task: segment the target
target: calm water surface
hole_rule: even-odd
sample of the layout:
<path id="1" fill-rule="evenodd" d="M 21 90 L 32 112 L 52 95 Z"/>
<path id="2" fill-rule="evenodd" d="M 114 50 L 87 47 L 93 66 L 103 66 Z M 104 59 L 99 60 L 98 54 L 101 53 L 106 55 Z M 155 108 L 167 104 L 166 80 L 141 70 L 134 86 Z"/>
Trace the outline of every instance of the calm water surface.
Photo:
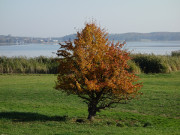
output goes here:
<path id="1" fill-rule="evenodd" d="M 0 46 L 0 56 L 5 56 L 10 57 L 15 56 L 19 56 L 34 57 L 41 56 L 56 57 L 56 52 L 60 46 L 57 44 L 58 45 L 46 44 L 29 44 L 25 45 L 8 45 Z M 127 43 L 124 47 L 124 49 L 126 49 L 132 52 L 133 53 L 143 53 L 152 54 L 150 53 L 161 55 L 167 55 L 171 54 L 172 51 L 180 50 L 180 41 L 168 41 L 164 42 L 160 41 L 162 42 L 127 42 Z"/>

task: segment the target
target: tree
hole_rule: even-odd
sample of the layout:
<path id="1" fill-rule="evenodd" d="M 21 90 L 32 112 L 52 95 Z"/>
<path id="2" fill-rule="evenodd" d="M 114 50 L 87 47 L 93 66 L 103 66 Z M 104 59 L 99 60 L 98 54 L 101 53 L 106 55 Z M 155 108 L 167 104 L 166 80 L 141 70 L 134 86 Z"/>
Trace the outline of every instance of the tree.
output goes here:
<path id="1" fill-rule="evenodd" d="M 128 66 L 127 62 L 130 58 L 128 52 L 122 49 L 124 42 L 122 45 L 120 42 L 116 43 L 108 41 L 108 34 L 94 23 L 87 23 L 84 28 L 81 32 L 77 32 L 77 38 L 73 42 L 69 41 L 66 41 L 65 44 L 60 44 L 61 46 L 59 50 L 57 51 L 57 55 L 60 56 L 59 63 L 59 74 L 57 78 L 56 87 L 57 91 L 58 90 L 64 91 L 69 94 L 74 94 L 83 99 L 88 106 L 88 119 L 92 120 L 96 113 L 103 109 L 110 107 L 116 103 L 120 103 L 125 100 L 130 100 L 134 98 L 139 94 L 138 90 L 142 87 L 141 83 L 137 83 L 138 78 L 135 74 L 127 72 Z"/>

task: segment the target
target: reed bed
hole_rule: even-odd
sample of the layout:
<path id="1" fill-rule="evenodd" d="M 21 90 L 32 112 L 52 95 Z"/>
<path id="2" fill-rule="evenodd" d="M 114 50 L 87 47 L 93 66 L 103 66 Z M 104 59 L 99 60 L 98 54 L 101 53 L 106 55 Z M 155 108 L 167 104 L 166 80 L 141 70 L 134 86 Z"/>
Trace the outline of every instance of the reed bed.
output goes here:
<path id="1" fill-rule="evenodd" d="M 38 74 L 36 73 L 43 74 L 57 74 L 58 72 L 58 58 L 43 57 L 43 56 L 33 58 L 21 57 L 9 57 L 1 56 L 0 59 L 0 73 L 27 73 Z M 144 73 L 169 73 L 173 71 L 177 71 L 180 70 L 180 56 L 178 55 L 165 55 L 167 56 L 148 54 L 133 54 L 131 55 L 132 59 L 128 62 L 130 68 L 128 70 L 129 72 L 133 72 L 137 74 Z"/>
<path id="2" fill-rule="evenodd" d="M 21 57 L 13 57 L 9 58 L 9 57 L 2 56 L 1 58 L 0 56 L 0 73 L 34 73 L 49 74 L 53 74 L 57 73 L 57 66 L 58 68 L 57 58 L 52 58 L 44 57 L 42 56 L 33 58 Z"/>
<path id="3" fill-rule="evenodd" d="M 132 57 L 132 62 L 133 60 L 136 64 L 136 65 L 140 67 L 141 71 L 141 72 L 146 73 L 169 73 L 173 71 L 177 71 L 180 70 L 180 56 L 176 56 L 172 55 L 171 56 L 167 55 L 162 55 L 146 54 L 134 54 L 130 57 Z"/>

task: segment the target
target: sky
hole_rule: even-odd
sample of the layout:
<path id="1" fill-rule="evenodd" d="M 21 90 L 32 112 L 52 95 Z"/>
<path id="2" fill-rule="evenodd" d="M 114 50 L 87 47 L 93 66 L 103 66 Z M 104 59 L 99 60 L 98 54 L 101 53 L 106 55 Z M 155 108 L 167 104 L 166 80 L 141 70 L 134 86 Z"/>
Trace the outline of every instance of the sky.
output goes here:
<path id="1" fill-rule="evenodd" d="M 95 20 L 98 26 L 106 29 L 108 33 L 120 33 L 137 32 L 141 33 L 158 32 L 180 32 L 180 0 L 0 0 L 0 35 L 6 35 L 10 34 L 13 36 L 19 36 L 42 37 L 59 37 L 75 33 L 83 28 L 85 23 Z"/>

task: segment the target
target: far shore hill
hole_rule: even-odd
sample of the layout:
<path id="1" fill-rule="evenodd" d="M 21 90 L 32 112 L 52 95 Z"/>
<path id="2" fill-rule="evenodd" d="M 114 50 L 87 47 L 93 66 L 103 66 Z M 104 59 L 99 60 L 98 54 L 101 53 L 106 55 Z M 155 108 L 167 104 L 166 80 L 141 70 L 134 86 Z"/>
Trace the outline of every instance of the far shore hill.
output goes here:
<path id="1" fill-rule="evenodd" d="M 142 33 L 137 33 L 133 32 L 135 33 L 131 33 L 115 34 L 109 34 L 108 36 L 109 40 L 120 41 L 127 41 L 129 42 L 136 41 L 140 42 L 138 41 L 180 41 L 180 32 L 160 32 Z M 23 37 L 8 35 L 0 35 L 0 45 L 4 45 L 9 44 L 7 45 L 14 44 L 23 44 L 40 43 L 57 43 L 69 40 L 72 40 L 76 38 L 76 34 L 71 34 L 61 37 L 50 37 L 46 38 L 36 37 Z"/>

